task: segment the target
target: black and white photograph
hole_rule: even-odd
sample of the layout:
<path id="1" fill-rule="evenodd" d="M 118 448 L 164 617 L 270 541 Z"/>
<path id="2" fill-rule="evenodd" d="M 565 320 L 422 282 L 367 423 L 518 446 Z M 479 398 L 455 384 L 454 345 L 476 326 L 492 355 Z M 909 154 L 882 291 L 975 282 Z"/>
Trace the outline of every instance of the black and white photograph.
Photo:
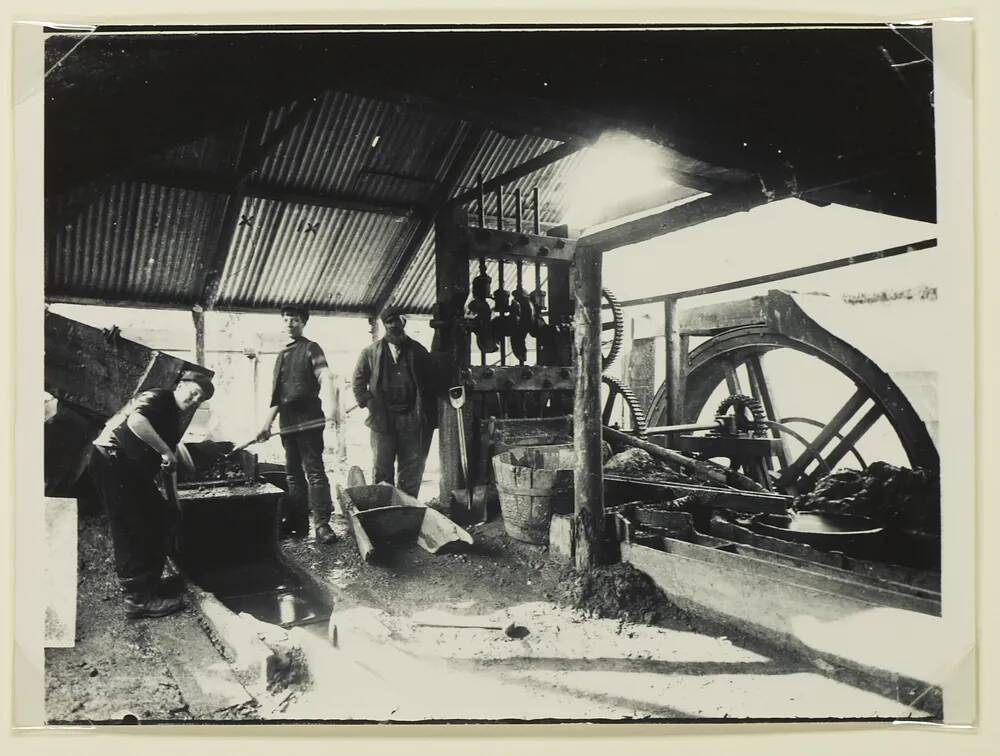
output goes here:
<path id="1" fill-rule="evenodd" d="M 416 26 L 46 26 L 38 30 L 37 217 L 14 218 L 38 229 L 17 246 L 18 310 L 37 332 L 18 331 L 18 422 L 38 439 L 17 448 L 17 643 L 35 676 L 15 725 L 229 724 L 911 722 L 972 726 L 976 720 L 974 362 L 970 20 L 851 24 Z"/>

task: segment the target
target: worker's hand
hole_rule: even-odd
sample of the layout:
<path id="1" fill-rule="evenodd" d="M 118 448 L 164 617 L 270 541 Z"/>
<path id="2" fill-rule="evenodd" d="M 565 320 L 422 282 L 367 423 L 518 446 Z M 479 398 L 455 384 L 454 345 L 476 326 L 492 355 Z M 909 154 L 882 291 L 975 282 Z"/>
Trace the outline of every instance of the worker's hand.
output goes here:
<path id="1" fill-rule="evenodd" d="M 177 464 L 177 459 L 173 452 L 167 451 L 161 455 L 161 468 L 168 470 L 172 470 L 176 468 Z"/>
<path id="2" fill-rule="evenodd" d="M 270 427 L 263 427 L 258 433 L 256 437 L 254 441 L 261 442 L 267 441 L 271 435 Z"/>

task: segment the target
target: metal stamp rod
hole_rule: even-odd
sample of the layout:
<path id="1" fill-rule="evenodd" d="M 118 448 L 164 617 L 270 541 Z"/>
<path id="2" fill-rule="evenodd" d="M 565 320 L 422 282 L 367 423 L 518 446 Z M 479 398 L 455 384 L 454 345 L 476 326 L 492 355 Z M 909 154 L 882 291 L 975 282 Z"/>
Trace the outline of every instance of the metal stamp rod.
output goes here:
<path id="1" fill-rule="evenodd" d="M 477 176 L 478 204 L 478 224 L 480 228 L 485 228 L 485 200 L 483 180 L 482 174 L 480 172 Z"/>
<path id="2" fill-rule="evenodd" d="M 533 188 L 534 223 L 534 234 L 539 236 L 541 231 L 540 227 L 539 204 L 539 190 L 537 186 Z"/>

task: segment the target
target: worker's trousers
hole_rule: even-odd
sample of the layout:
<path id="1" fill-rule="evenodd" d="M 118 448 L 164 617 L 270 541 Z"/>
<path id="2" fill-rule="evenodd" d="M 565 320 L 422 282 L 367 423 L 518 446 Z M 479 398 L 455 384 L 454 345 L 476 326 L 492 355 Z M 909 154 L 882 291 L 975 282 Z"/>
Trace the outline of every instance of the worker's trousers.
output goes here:
<path id="1" fill-rule="evenodd" d="M 115 451 L 95 446 L 89 469 L 94 484 L 102 499 L 109 520 L 117 578 L 127 593 L 144 597 L 155 590 L 165 565 L 169 539 L 177 520 L 178 514 L 161 495 L 154 484 L 155 470 L 142 469 Z"/>
<path id="2" fill-rule="evenodd" d="M 330 488 L 323 460 L 323 428 L 282 435 L 282 443 L 285 451 L 287 484 L 286 509 L 294 522 L 298 514 L 308 509 L 311 513 L 314 526 L 328 524 L 332 509 L 332 502 Z"/>
<path id="3" fill-rule="evenodd" d="M 374 483 L 385 482 L 395 486 L 411 496 L 417 497 L 422 481 L 432 431 L 423 427 L 418 413 L 399 414 L 391 412 L 386 412 L 386 430 L 382 432 L 371 430 L 371 444 L 374 460 Z"/>

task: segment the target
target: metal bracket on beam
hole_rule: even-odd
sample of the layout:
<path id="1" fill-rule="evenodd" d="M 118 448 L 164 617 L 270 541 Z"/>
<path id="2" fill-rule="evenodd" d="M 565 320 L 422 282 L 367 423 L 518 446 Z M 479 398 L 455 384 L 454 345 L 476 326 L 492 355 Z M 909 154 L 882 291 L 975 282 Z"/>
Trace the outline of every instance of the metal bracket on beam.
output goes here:
<path id="1" fill-rule="evenodd" d="M 556 260 L 562 262 L 572 262 L 575 257 L 576 240 L 481 228 L 466 227 L 458 230 L 460 241 L 464 246 L 470 259 L 484 258 L 493 259 L 511 259 Z"/>
<path id="2" fill-rule="evenodd" d="M 549 366 L 472 366 L 462 376 L 472 391 L 496 392 L 513 391 L 533 391 L 574 390 L 574 371 L 572 367 Z"/>

